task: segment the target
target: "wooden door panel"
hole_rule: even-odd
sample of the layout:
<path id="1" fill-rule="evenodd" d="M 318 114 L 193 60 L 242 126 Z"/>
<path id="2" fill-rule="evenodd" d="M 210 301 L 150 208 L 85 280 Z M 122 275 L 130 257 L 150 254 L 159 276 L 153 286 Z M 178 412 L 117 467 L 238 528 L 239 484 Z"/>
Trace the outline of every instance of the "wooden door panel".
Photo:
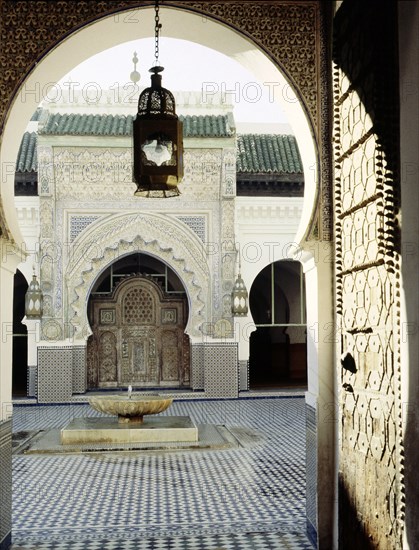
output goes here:
<path id="1" fill-rule="evenodd" d="M 189 339 L 184 333 L 184 324 L 185 298 L 167 298 L 159 286 L 149 279 L 141 277 L 133 277 L 120 283 L 111 296 L 97 297 L 92 300 L 93 321 L 92 326 L 93 334 L 88 344 L 88 373 L 89 387 L 109 387 L 116 386 L 153 387 L 164 386 L 177 387 L 189 382 Z"/>

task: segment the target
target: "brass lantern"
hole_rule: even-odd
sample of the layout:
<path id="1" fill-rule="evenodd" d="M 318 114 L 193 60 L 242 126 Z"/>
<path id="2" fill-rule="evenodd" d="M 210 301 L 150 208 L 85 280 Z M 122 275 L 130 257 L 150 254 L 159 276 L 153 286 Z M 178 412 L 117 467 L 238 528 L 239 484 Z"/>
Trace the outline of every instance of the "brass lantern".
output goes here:
<path id="1" fill-rule="evenodd" d="M 245 284 L 239 272 L 232 291 L 232 316 L 246 316 L 248 313 L 248 292 L 246 288 Z"/>
<path id="2" fill-rule="evenodd" d="M 164 69 L 158 66 L 152 68 L 151 87 L 144 90 L 140 95 L 138 105 L 138 113 L 133 123 L 134 155 L 134 179 L 137 184 L 136 196 L 179 196 L 178 184 L 183 178 L 183 126 L 175 112 L 175 101 L 172 93 L 161 85 L 162 78 L 159 73 Z"/>
<path id="3" fill-rule="evenodd" d="M 25 296 L 25 314 L 27 318 L 32 319 L 37 319 L 41 318 L 43 310 L 43 295 L 39 283 L 35 274 L 33 274 L 32 280 L 29 285 L 28 289 Z"/>
<path id="4" fill-rule="evenodd" d="M 168 90 L 162 87 L 162 77 L 160 73 L 164 70 L 158 63 L 158 43 L 160 26 L 158 14 L 158 2 L 156 2 L 156 24 L 155 31 L 156 45 L 155 49 L 156 65 L 150 69 L 151 74 L 151 87 L 147 88 L 140 94 L 137 115 L 133 122 L 133 164 L 134 180 L 137 185 L 136 196 L 155 197 L 170 197 L 180 195 L 177 185 L 183 178 L 183 126 L 175 111 L 175 102 L 173 94 Z"/>

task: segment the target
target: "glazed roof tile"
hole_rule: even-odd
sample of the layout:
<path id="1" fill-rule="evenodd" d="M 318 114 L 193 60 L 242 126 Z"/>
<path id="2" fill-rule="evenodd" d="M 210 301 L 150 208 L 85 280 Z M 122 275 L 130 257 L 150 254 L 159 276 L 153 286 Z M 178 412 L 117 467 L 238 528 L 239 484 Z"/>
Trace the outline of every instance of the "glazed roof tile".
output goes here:
<path id="1" fill-rule="evenodd" d="M 22 139 L 19 150 L 17 160 L 16 167 L 16 171 L 21 172 L 33 172 L 37 171 L 37 134 L 34 132 L 25 132 Z"/>
<path id="2" fill-rule="evenodd" d="M 67 113 L 63 114 L 58 113 L 54 113 L 49 115 L 47 120 L 43 127 L 38 132 L 43 135 L 54 135 L 107 136 L 126 136 L 131 135 L 133 116 L 118 115 L 84 114 Z"/>
<path id="3" fill-rule="evenodd" d="M 132 124 L 134 117 L 130 115 L 73 114 L 75 113 L 65 114 L 55 113 L 50 114 L 44 126 L 40 129 L 39 133 L 45 135 L 81 135 L 104 136 L 129 136 L 132 132 Z M 230 137 L 235 134 L 230 128 L 227 115 L 222 115 L 216 116 L 212 115 L 196 116 L 188 115 L 179 117 L 184 126 L 183 131 L 184 137 Z"/>
<path id="4" fill-rule="evenodd" d="M 237 173 L 260 174 L 281 173 L 302 173 L 303 171 L 301 159 L 295 137 L 291 135 L 257 134 L 246 134 L 237 136 Z"/>

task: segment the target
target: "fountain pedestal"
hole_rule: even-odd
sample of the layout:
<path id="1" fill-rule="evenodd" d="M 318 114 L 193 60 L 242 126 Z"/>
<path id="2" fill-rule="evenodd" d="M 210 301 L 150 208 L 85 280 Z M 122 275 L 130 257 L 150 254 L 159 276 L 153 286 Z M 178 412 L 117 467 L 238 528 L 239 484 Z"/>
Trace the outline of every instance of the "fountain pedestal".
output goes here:
<path id="1" fill-rule="evenodd" d="M 157 443 L 180 442 L 198 442 L 198 430 L 189 417 L 169 416 L 153 417 L 147 416 L 142 423 L 130 422 L 119 423 L 116 418 L 81 418 L 72 420 L 61 432 L 61 444 L 69 444 L 110 443 Z"/>
<path id="2" fill-rule="evenodd" d="M 105 418 L 80 418 L 72 420 L 61 432 L 61 443 L 65 445 L 76 444 L 105 443 L 155 443 L 184 442 L 198 442 L 198 430 L 189 417 L 171 416 L 153 416 L 167 409 L 172 403 L 173 399 L 160 396 L 149 396 L 137 397 L 130 395 L 121 395 L 93 396 L 89 399 L 90 406 L 97 411 L 116 416 Z"/>

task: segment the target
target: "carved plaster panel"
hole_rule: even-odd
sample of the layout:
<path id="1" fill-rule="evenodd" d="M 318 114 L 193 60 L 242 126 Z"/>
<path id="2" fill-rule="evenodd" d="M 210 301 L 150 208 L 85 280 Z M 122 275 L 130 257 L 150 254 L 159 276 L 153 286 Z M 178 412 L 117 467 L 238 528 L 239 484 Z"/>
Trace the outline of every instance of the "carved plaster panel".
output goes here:
<path id="1" fill-rule="evenodd" d="M 339 516 L 340 520 L 339 547 L 401 548 L 404 513 L 403 443 L 402 435 L 400 338 L 400 264 L 398 244 L 398 157 L 397 69 L 390 52 L 385 50 L 396 42 L 393 25 L 395 5 L 387 4 L 379 13 L 371 6 L 366 10 L 354 3 L 344 2 L 335 18 L 334 85 L 335 121 L 334 125 L 336 244 L 336 300 L 340 335 L 338 340 L 341 362 L 339 370 L 340 398 Z M 382 34 L 389 37 L 379 50 L 375 47 Z M 376 36 L 369 31 L 377 28 Z"/>
<path id="2" fill-rule="evenodd" d="M 221 193 L 223 197 L 228 198 L 232 198 L 236 196 L 236 149 L 224 149 L 223 152 L 222 179 L 222 188 Z"/>
<path id="3" fill-rule="evenodd" d="M 46 196 L 51 195 L 54 189 L 54 174 L 53 151 L 51 146 L 38 145 L 37 149 L 38 165 L 38 191 L 40 196 Z"/>
<path id="4" fill-rule="evenodd" d="M 100 196 L 102 200 L 110 199 L 115 200 L 132 196 L 135 189 L 132 179 L 132 153 L 130 148 L 115 148 L 109 149 L 97 147 L 93 148 L 79 147 L 54 147 L 54 168 L 56 191 L 56 199 L 71 198 L 79 201 L 87 198 Z"/>
<path id="5" fill-rule="evenodd" d="M 179 188 L 184 198 L 187 199 L 218 200 L 220 196 L 220 187 L 222 167 L 222 150 L 195 149 L 191 150 L 186 149 L 184 153 L 184 166 L 185 170 L 183 180 Z"/>

